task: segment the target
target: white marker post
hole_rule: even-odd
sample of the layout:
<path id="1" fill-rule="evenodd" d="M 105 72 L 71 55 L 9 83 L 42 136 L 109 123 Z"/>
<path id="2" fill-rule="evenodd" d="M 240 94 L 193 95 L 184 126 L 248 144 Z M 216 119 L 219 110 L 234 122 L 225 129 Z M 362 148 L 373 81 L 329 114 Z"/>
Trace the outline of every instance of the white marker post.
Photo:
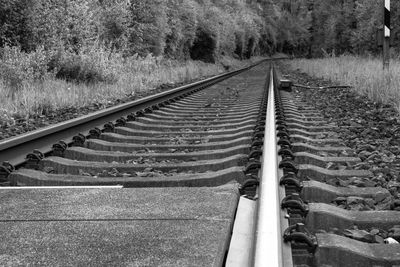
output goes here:
<path id="1" fill-rule="evenodd" d="M 390 50 L 390 0 L 384 0 L 384 26 L 383 55 L 383 69 L 389 69 L 390 53 L 389 48 Z"/>

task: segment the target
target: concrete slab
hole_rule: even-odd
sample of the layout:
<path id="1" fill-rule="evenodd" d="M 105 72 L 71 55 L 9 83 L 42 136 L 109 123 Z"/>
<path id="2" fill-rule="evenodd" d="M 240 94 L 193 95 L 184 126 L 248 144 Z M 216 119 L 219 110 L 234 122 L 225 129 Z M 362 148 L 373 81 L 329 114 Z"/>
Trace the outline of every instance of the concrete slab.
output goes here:
<path id="1" fill-rule="evenodd" d="M 256 201 L 248 199 L 242 196 L 239 201 L 238 207 L 233 230 L 232 236 L 225 266 L 228 267 L 240 267 L 251 266 L 253 258 L 253 246 L 255 234 L 255 223 L 257 203 Z"/>
<path id="2" fill-rule="evenodd" d="M 184 152 L 168 153 L 144 153 L 136 154 L 127 152 L 109 151 L 103 151 L 93 150 L 82 147 L 69 147 L 64 153 L 64 157 L 70 159 L 83 160 L 87 161 L 94 158 L 97 161 L 114 162 L 112 161 L 122 162 L 126 162 L 130 160 L 138 160 L 142 157 L 143 158 L 152 158 L 158 160 L 158 161 L 175 159 L 179 160 L 188 161 L 195 159 L 200 160 L 204 160 L 219 159 L 225 156 L 228 156 L 236 154 L 247 154 L 251 151 L 248 145 L 242 145 L 224 149 L 193 152 L 183 153 Z"/>
<path id="3" fill-rule="evenodd" d="M 386 267 L 394 267 L 400 265 L 400 244 L 371 244 L 332 234 L 316 234 L 318 245 L 318 247 L 314 255 L 314 260 L 315 266 L 327 266 L 354 267 L 358 266 L 367 267 L 375 267 L 379 266 Z"/>
<path id="4" fill-rule="evenodd" d="M 395 225 L 400 225 L 400 219 L 399 212 L 395 210 L 385 210 L 357 211 L 347 210 L 325 203 L 308 203 L 309 210 L 304 223 L 310 232 L 316 232 L 319 230 L 330 231 L 334 228 L 344 231 L 346 229 L 351 229 L 356 226 L 360 229 L 376 228 L 388 231 Z"/>
<path id="5" fill-rule="evenodd" d="M 234 181 L 242 183 L 245 179 L 244 171 L 244 167 L 232 167 L 230 168 L 214 172 L 209 172 L 193 174 L 179 174 L 171 176 L 137 177 L 100 177 L 76 175 L 55 174 L 47 173 L 30 169 L 20 169 L 11 173 L 8 177 L 12 185 L 27 186 L 62 186 L 66 185 L 70 186 L 99 185 L 122 185 L 125 187 L 190 187 L 219 186 Z"/>
<path id="6" fill-rule="evenodd" d="M 308 164 L 299 164 L 299 171 L 298 175 L 300 178 L 307 179 L 315 180 L 321 182 L 325 182 L 331 179 L 335 178 L 340 179 L 344 179 L 354 177 L 372 177 L 372 173 L 368 170 L 331 170 Z"/>
<path id="7" fill-rule="evenodd" d="M 303 181 L 303 187 L 301 193 L 302 199 L 308 202 L 314 202 L 331 203 L 335 198 L 340 197 L 356 196 L 366 198 L 371 198 L 375 199 L 378 194 L 384 198 L 388 197 L 392 194 L 386 189 L 381 187 L 339 187 L 316 181 Z"/>
<path id="8" fill-rule="evenodd" d="M 94 161 L 78 161 L 74 159 L 70 159 L 52 156 L 44 158 L 40 163 L 43 168 L 47 167 L 51 167 L 55 173 L 62 174 L 69 174 L 78 175 L 83 171 L 92 174 L 94 177 L 103 171 L 111 171 L 115 169 L 122 173 L 128 173 L 132 176 L 136 176 L 135 172 L 142 172 L 147 168 L 151 168 L 165 173 L 170 171 L 185 172 L 189 171 L 202 173 L 209 171 L 216 171 L 237 166 L 241 166 L 245 165 L 248 159 L 246 154 L 238 154 L 236 155 L 228 156 L 212 160 L 203 160 L 172 163 L 167 162 L 163 163 L 138 164 L 115 162 L 112 163 L 95 161 L 95 159 L 91 159 Z"/>
<path id="9" fill-rule="evenodd" d="M 301 164 L 308 164 L 317 166 L 321 167 L 325 167 L 328 163 L 338 163 L 343 165 L 350 164 L 355 164 L 361 162 L 361 159 L 357 157 L 340 157 L 324 156 L 320 156 L 307 152 L 298 152 L 294 153 L 296 163 Z"/>
<path id="10" fill-rule="evenodd" d="M 181 145 L 173 144 L 146 144 L 123 143 L 110 142 L 98 139 L 87 140 L 85 146 L 90 149 L 108 151 L 133 152 L 137 152 L 137 150 L 149 150 L 153 151 L 157 153 L 168 152 L 172 149 L 176 149 L 179 151 L 188 150 L 195 151 L 193 150 L 200 151 L 221 149 L 225 149 L 230 148 L 235 146 L 246 145 L 251 143 L 251 137 L 241 137 L 227 141 L 215 142 L 211 142 L 199 144 L 179 144 Z"/>
<path id="11" fill-rule="evenodd" d="M 227 221 L 184 221 L 180 220 L 164 221 L 159 220 L 155 221 L 126 221 L 98 222 L 90 221 L 80 222 L 69 221 L 65 222 L 33 222 L 1 223 L 0 233 L 5 241 L 0 243 L 1 256 L 0 257 L 0 266 L 172 266 L 220 266 L 223 261 L 227 230 L 230 226 Z"/>
<path id="12" fill-rule="evenodd" d="M 0 234 L 4 240 L 0 244 L 0 265 L 69 266 L 87 265 L 92 266 L 219 266 L 223 261 L 229 243 L 233 220 L 238 200 L 237 185 L 233 184 L 214 188 L 139 188 L 107 189 L 68 189 L 4 190 L 0 191 L 0 197 L 2 204 L 0 208 Z"/>

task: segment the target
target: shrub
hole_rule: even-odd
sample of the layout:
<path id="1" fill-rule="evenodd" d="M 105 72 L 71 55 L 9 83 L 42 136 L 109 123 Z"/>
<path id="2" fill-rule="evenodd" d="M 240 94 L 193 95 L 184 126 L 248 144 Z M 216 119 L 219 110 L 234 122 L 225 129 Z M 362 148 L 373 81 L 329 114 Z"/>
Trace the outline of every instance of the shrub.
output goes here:
<path id="1" fill-rule="evenodd" d="M 298 69 L 311 75 L 320 78 L 328 79 L 339 84 L 354 86 L 353 90 L 359 94 L 366 95 L 371 99 L 377 102 L 393 104 L 400 112 L 400 93 L 398 89 L 400 86 L 400 79 L 398 75 L 400 71 L 400 62 L 395 60 L 391 62 L 390 70 L 382 70 L 382 63 L 379 59 L 350 56 L 344 56 L 337 57 L 330 57 L 318 59 L 297 59 L 289 62 L 293 69 Z"/>
<path id="2" fill-rule="evenodd" d="M 4 128 L 15 124 L 15 120 L 14 119 L 9 113 L 6 109 L 0 108 L 0 127 Z"/>
<path id="3" fill-rule="evenodd" d="M 20 47 L 17 46 L 13 47 L 6 46 L 1 50 L 0 67 L 0 77 L 4 84 L 8 90 L 7 96 L 14 99 L 15 93 L 21 89 L 24 85 L 24 83 L 31 83 L 37 81 L 42 81 L 52 74 L 47 72 L 48 64 L 50 60 L 51 56 L 49 52 L 44 51 L 43 47 L 38 47 L 36 50 L 29 53 L 22 52 Z"/>
<path id="4" fill-rule="evenodd" d="M 96 47 L 88 48 L 78 54 L 68 52 L 64 52 L 54 58 L 53 65 L 57 66 L 56 78 L 63 79 L 69 82 L 92 84 L 102 82 L 113 83 L 117 81 L 115 69 L 115 65 L 122 65 L 121 61 L 116 63 L 112 61 L 115 60 L 121 59 L 120 55 L 100 46 L 94 46 Z"/>
<path id="5" fill-rule="evenodd" d="M 6 96 L 11 98 L 14 99 L 15 95 L 15 93 L 21 89 L 23 85 L 23 73 L 21 73 L 18 69 L 8 65 L 2 62 L 0 62 L 0 72 L 1 78 L 3 81 L 4 86 L 8 89 L 7 90 Z"/>
<path id="6" fill-rule="evenodd" d="M 62 59 L 62 60 L 59 64 L 59 69 L 56 75 L 57 78 L 65 80 L 69 82 L 86 83 L 90 83 L 101 82 L 105 81 L 105 79 L 100 71 L 96 67 L 92 62 L 85 60 L 85 58 L 80 55 L 70 55 L 67 57 Z"/>
<path id="7" fill-rule="evenodd" d="M 2 68 L 0 69 L 0 73 L 2 70 L 9 73 L 11 70 L 15 72 L 14 74 L 20 76 L 21 79 L 30 81 L 43 80 L 48 74 L 47 70 L 49 62 L 51 58 L 51 53 L 46 51 L 40 46 L 34 51 L 27 53 L 21 51 L 20 47 L 16 46 L 12 47 L 6 46 L 2 49 L 1 58 Z M 5 77 L 2 75 L 3 79 Z"/>

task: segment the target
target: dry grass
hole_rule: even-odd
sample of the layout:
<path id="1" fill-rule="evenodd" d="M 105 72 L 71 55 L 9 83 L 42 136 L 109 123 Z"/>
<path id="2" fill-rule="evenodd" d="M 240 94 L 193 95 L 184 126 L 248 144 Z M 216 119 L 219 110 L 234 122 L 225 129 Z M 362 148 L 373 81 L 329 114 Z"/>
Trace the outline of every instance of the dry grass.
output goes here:
<path id="1" fill-rule="evenodd" d="M 158 59 L 153 57 L 149 57 L 144 59 L 138 58 L 119 65 L 114 65 L 113 73 L 117 74 L 115 83 L 108 83 L 82 84 L 72 83 L 49 76 L 42 80 L 24 80 L 18 88 L 14 88 L 4 81 L 4 79 L 0 79 L 0 103 L 2 115 L 0 117 L 6 118 L 6 114 L 13 114 L 18 113 L 19 116 L 27 116 L 33 114 L 39 114 L 46 113 L 47 110 L 53 110 L 66 107 L 80 107 L 94 102 L 101 103 L 151 89 L 165 83 L 173 83 L 187 81 L 200 77 L 221 73 L 225 69 L 220 65 L 216 65 L 190 61 L 182 62 Z"/>
<path id="2" fill-rule="evenodd" d="M 352 56 L 342 56 L 336 57 L 317 59 L 297 59 L 289 62 L 292 68 L 300 70 L 312 76 L 327 79 L 339 84 L 353 86 L 355 91 L 361 94 L 366 95 L 371 99 L 378 102 L 393 104 L 400 111 L 400 75 L 400 62 L 396 60 L 391 61 L 390 71 L 383 71 L 381 60 L 373 58 L 364 58 Z"/>
<path id="3" fill-rule="evenodd" d="M 40 48 L 30 53 L 24 53 L 17 47 L 6 47 L 0 50 L 0 91 L 0 126 L 5 122 L 13 123 L 13 117 L 28 117 L 32 115 L 46 115 L 55 110 L 68 107 L 81 107 L 96 103 L 102 106 L 110 101 L 134 95 L 140 92 L 152 90 L 162 84 L 170 84 L 190 81 L 199 78 L 218 74 L 227 70 L 231 70 L 260 59 L 255 57 L 245 62 L 226 57 L 221 58 L 219 64 L 210 64 L 199 61 L 186 61 L 182 62 L 149 55 L 143 58 L 136 55 L 125 57 L 120 53 L 106 49 L 101 46 L 93 46 L 77 55 L 66 52 L 59 54 L 47 51 Z M 51 61 L 56 58 L 59 66 L 52 71 L 48 72 Z M 56 78 L 56 73 L 62 69 L 66 79 L 73 79 L 67 82 L 63 79 Z"/>

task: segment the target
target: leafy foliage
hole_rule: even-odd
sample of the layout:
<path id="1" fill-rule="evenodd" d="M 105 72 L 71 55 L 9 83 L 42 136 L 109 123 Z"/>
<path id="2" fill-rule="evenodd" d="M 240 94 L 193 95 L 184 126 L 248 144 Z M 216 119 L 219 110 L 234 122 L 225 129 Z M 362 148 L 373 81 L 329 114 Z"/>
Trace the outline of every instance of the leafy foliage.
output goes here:
<path id="1" fill-rule="evenodd" d="M 89 69 L 86 59 L 93 58 L 84 54 L 94 47 L 103 47 L 108 50 L 120 53 L 125 57 L 137 55 L 143 57 L 149 54 L 180 60 L 194 59 L 209 62 L 217 62 L 226 56 L 242 59 L 257 55 L 281 52 L 313 56 L 328 54 L 357 53 L 376 53 L 378 49 L 375 42 L 376 31 L 382 20 L 382 1 L 366 0 L 260 0 L 254 1 L 232 0 L 70 0 L 2 0 L 0 4 L 0 47 L 17 47 L 26 53 L 42 50 L 50 55 L 48 69 L 70 70 L 68 75 L 59 75 L 58 77 L 71 77 L 75 65 L 81 64 L 83 69 Z M 394 44 L 398 44 L 400 24 L 399 14 L 400 1 L 392 1 L 392 20 L 394 39 Z"/>
<path id="2" fill-rule="evenodd" d="M 311 0 L 309 7 L 312 12 L 312 22 L 310 46 L 310 55 L 333 54 L 353 53 L 362 54 L 376 54 L 380 49 L 377 44 L 377 30 L 383 26 L 383 1 L 369 0 L 342 0 L 338 1 L 332 0 Z M 397 52 L 400 48 L 399 43 L 400 12 L 400 2 L 391 0 L 391 21 L 394 48 Z"/>
<path id="3" fill-rule="evenodd" d="M 58 56 L 58 67 L 56 77 L 71 82 L 91 84 L 102 82 L 113 83 L 116 79 L 116 72 L 113 71 L 113 62 L 111 57 L 118 57 L 118 55 L 112 52 L 106 50 L 101 47 L 91 47 L 93 48 L 89 51 L 77 54 L 65 52 Z"/>
<path id="4" fill-rule="evenodd" d="M 261 4 L 237 0 L 212 1 L 208 0 L 96 0 L 40 0 L 36 1 L 20 0 L 5 0 L 0 2 L 0 48 L 6 45 L 13 46 L 20 46 L 23 51 L 28 52 L 33 51 L 40 46 L 47 50 L 57 51 L 62 50 L 78 54 L 84 49 L 98 43 L 122 52 L 127 56 L 137 54 L 141 56 L 145 56 L 150 53 L 157 56 L 162 55 L 172 58 L 181 59 L 188 59 L 190 55 L 199 54 L 190 50 L 194 47 L 205 45 L 210 49 L 208 57 L 215 61 L 222 55 L 236 56 L 240 58 L 267 52 L 271 46 L 275 47 L 275 39 L 269 37 L 276 36 L 274 27 L 269 24 L 271 20 L 263 16 Z M 203 55 L 197 59 L 208 61 Z M 204 44 L 204 35 L 208 41 Z"/>

